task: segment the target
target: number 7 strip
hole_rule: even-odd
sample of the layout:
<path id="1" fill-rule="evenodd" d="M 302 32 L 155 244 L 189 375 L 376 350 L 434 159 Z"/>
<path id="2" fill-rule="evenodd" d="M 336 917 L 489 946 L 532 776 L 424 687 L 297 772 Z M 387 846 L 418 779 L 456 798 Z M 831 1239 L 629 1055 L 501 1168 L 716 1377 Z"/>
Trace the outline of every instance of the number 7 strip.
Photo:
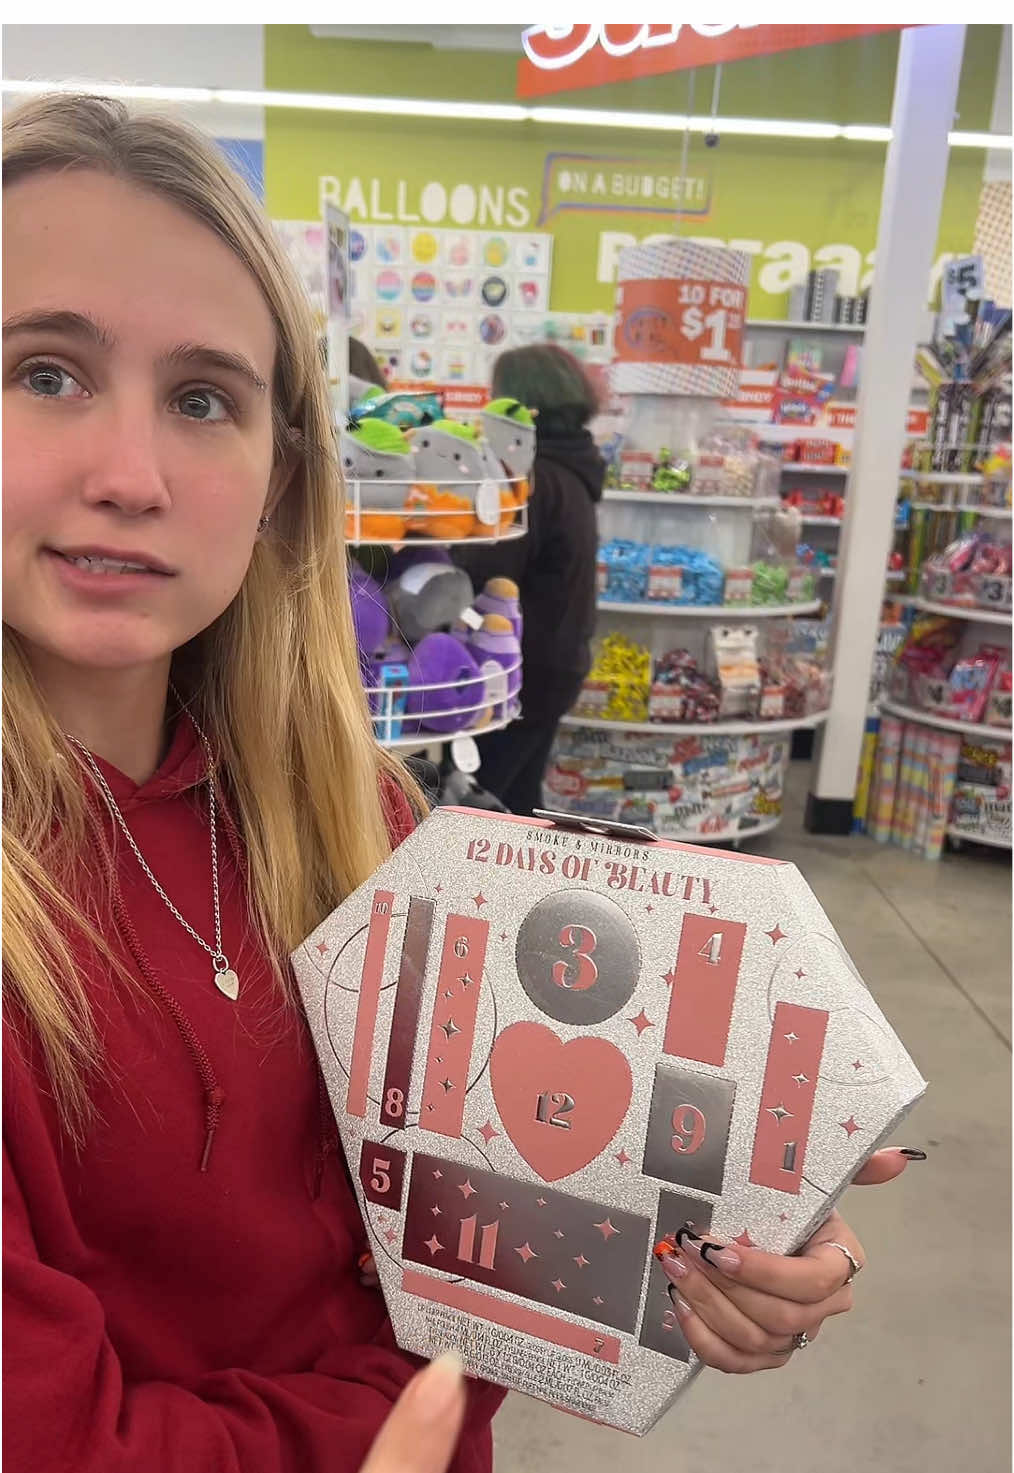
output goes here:
<path id="1" fill-rule="evenodd" d="M 380 1114 L 381 1123 L 396 1126 L 404 1125 L 420 1009 L 423 982 L 428 958 L 435 905 L 431 899 L 412 897 L 409 904 L 389 1040 Z"/>
<path id="2" fill-rule="evenodd" d="M 452 1138 L 460 1137 L 482 975 L 488 938 L 488 923 L 482 919 L 451 915 L 446 923 L 431 1026 L 419 1121 L 420 1127 Z"/>
<path id="3" fill-rule="evenodd" d="M 362 971 L 349 1073 L 346 1108 L 349 1114 L 362 1118 L 366 1116 L 368 1086 L 378 1007 L 394 897 L 391 891 L 377 890 L 371 908 L 365 956 Z"/>
<path id="4" fill-rule="evenodd" d="M 687 913 L 683 920 L 675 966 L 665 978 L 671 990 L 663 1047 L 666 1054 L 719 1067 L 724 1066 L 734 1000 L 746 932 L 745 923 Z"/>
<path id="5" fill-rule="evenodd" d="M 771 1032 L 749 1178 L 752 1183 L 793 1194 L 800 1191 L 819 1071 L 829 1015 L 826 1011 L 780 1002 L 776 1008 Z"/>

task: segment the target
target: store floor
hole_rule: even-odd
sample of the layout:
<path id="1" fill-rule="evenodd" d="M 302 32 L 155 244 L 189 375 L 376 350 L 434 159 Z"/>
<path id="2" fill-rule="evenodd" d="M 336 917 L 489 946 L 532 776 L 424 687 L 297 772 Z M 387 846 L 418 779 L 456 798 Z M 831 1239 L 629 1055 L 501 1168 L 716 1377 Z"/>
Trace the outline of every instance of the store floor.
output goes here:
<path id="1" fill-rule="evenodd" d="M 785 819 L 780 829 L 751 847 L 795 862 L 813 887 L 867 983 L 930 1083 L 929 1092 L 903 1127 L 899 1143 L 926 1148 L 930 1160 L 911 1166 L 899 1182 L 849 1192 L 844 1211 L 869 1251 L 870 1263 L 856 1285 L 856 1308 L 845 1320 L 830 1321 L 817 1342 L 778 1372 L 741 1378 L 706 1370 L 680 1403 L 642 1440 L 588 1424 L 518 1395 L 511 1395 L 496 1421 L 497 1473 L 614 1473 L 620 1467 L 644 1473 L 948 1473 L 958 1467 L 996 1473 L 1010 1465 L 1010 1355 L 1011 871 L 1008 856 L 997 851 L 963 851 L 933 864 L 863 839 L 828 839 L 804 833 L 801 816 L 810 764 L 792 764 Z"/>

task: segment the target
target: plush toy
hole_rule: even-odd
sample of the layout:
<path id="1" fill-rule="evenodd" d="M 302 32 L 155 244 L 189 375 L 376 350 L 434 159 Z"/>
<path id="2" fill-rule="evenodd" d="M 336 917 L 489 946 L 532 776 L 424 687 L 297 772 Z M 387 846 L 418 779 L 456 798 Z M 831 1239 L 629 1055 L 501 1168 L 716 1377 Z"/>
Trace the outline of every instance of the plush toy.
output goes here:
<path id="1" fill-rule="evenodd" d="M 346 483 L 350 485 L 349 498 L 353 502 L 355 493 L 350 483 L 357 482 L 360 512 L 358 529 L 354 504 L 346 509 L 346 537 L 358 540 L 369 539 L 388 542 L 402 541 L 406 531 L 405 509 L 414 475 L 411 447 L 406 436 L 395 427 L 380 420 L 368 419 L 354 428 L 342 431 L 340 438 L 340 452 Z"/>
<path id="2" fill-rule="evenodd" d="M 518 487 L 509 480 L 504 464 L 496 455 L 487 440 L 481 438 L 479 445 L 483 468 L 483 479 L 475 493 L 476 522 L 472 536 L 503 535 L 515 521 L 521 503 L 517 495 Z"/>
<path id="3" fill-rule="evenodd" d="M 514 399 L 503 397 L 491 401 L 482 412 L 481 419 L 484 434 L 495 454 L 506 468 L 513 485 L 509 488 L 519 505 L 523 505 L 529 494 L 529 478 L 537 446 L 533 412 Z"/>
<path id="4" fill-rule="evenodd" d="M 479 615 L 496 614 L 507 618 L 517 641 L 521 640 L 523 628 L 522 615 L 520 605 L 520 589 L 512 579 L 505 577 L 495 577 L 488 580 L 479 596 L 475 598 L 473 606 Z"/>
<path id="5" fill-rule="evenodd" d="M 505 720 L 516 714 L 521 683 L 521 647 L 508 618 L 498 614 L 488 614 L 483 617 L 481 629 L 469 633 L 464 645 L 480 665 L 486 681 L 486 696 L 493 706 L 495 720 Z"/>
<path id="6" fill-rule="evenodd" d="M 354 626 L 365 683 L 371 685 L 375 674 L 374 663 L 386 645 L 392 628 L 387 605 L 381 585 L 353 561 L 349 570 L 350 593 Z"/>
<path id="7" fill-rule="evenodd" d="M 392 558 L 390 580 L 386 586 L 387 597 L 395 625 L 401 636 L 410 644 L 416 644 L 428 634 L 451 626 L 472 603 L 475 592 L 468 574 L 454 565 L 444 549 L 437 546 L 404 548 Z"/>
<path id="8" fill-rule="evenodd" d="M 407 437 L 414 453 L 416 483 L 411 494 L 411 505 L 426 514 L 411 519 L 408 524 L 409 530 L 444 540 L 458 540 L 472 535 L 475 528 L 475 493 L 485 474 L 483 457 L 476 432 L 466 425 L 444 419 L 409 432 Z"/>
<path id="9" fill-rule="evenodd" d="M 416 717 L 419 725 L 432 731 L 450 733 L 487 724 L 491 713 L 485 705 L 486 687 L 478 665 L 468 650 L 450 634 L 434 633 L 425 636 L 416 647 L 409 660 L 410 686 L 407 704 L 407 715 Z M 418 689 L 435 685 L 438 689 Z"/>

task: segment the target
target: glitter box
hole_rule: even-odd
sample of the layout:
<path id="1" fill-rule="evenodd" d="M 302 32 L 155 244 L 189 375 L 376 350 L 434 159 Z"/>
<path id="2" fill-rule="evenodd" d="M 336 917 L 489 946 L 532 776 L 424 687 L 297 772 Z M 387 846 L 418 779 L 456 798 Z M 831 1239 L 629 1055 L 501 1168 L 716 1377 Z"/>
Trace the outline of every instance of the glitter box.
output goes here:
<path id="1" fill-rule="evenodd" d="M 819 1226 L 857 1169 L 890 1136 L 926 1085 L 857 973 L 813 894 L 793 864 L 667 842 L 602 824 L 590 833 L 577 820 L 535 821 L 446 808 L 432 814 L 375 875 L 321 924 L 292 957 L 399 1345 L 427 1357 L 455 1346 L 470 1372 L 635 1434 L 645 1433 L 701 1368 L 678 1326 L 652 1245 L 688 1220 L 724 1240 L 790 1254 Z"/>

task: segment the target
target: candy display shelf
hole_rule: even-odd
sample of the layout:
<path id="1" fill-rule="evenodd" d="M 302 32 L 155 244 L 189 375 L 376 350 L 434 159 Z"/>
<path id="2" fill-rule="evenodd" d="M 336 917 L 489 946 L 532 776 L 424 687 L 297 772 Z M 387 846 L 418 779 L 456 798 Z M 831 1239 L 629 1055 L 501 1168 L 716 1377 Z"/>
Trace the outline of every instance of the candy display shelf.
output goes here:
<path id="1" fill-rule="evenodd" d="M 930 601 L 918 596 L 910 596 L 905 600 L 912 606 L 924 612 L 947 616 L 972 622 L 996 624 L 1011 627 L 1012 617 L 1011 611 L 997 611 L 978 607 L 962 606 Z"/>
<path id="2" fill-rule="evenodd" d="M 843 465 L 808 464 L 804 462 L 783 461 L 781 465 L 782 475 L 786 473 L 825 476 L 848 477 L 850 467 Z"/>
<path id="3" fill-rule="evenodd" d="M 826 323 L 783 319 L 770 319 L 748 318 L 746 324 L 748 329 L 754 329 L 772 331 L 816 333 L 844 334 L 859 337 L 865 334 L 865 324 Z"/>
<path id="4" fill-rule="evenodd" d="M 963 721 L 914 708 L 885 699 L 881 705 L 881 710 L 902 719 L 948 731 L 954 731 L 984 739 L 991 739 L 995 741 L 1009 740 L 1011 736 L 1011 728 Z"/>
<path id="5" fill-rule="evenodd" d="M 1012 848 L 1010 840 L 974 833 L 949 824 L 945 831 L 947 837 L 957 844 L 964 843 L 977 844 L 1008 851 Z"/>
<path id="6" fill-rule="evenodd" d="M 607 489 L 603 494 L 603 501 L 649 504 L 668 507 L 720 507 L 726 509 L 748 509 L 752 511 L 777 508 L 780 504 L 779 498 L 742 496 L 696 495 L 647 490 L 643 491 Z"/>
<path id="7" fill-rule="evenodd" d="M 817 613 L 822 605 L 820 600 L 778 605 L 679 605 L 645 602 L 627 602 L 607 601 L 600 599 L 597 606 L 601 612 L 647 616 L 663 616 L 683 618 L 713 618 L 723 621 L 734 619 L 779 618 Z"/>
<path id="8" fill-rule="evenodd" d="M 592 730 L 655 734 L 661 736 L 671 732 L 683 736 L 741 736 L 786 733 L 797 729 L 814 727 L 827 721 L 827 711 L 793 718 L 747 721 L 718 721 L 709 723 L 649 722 L 635 722 L 587 717 L 571 714 L 563 717 L 561 725 L 587 728 Z"/>
<path id="9" fill-rule="evenodd" d="M 925 484 L 981 485 L 986 478 L 981 473 L 973 472 L 926 472 L 904 469 L 899 474 L 900 481 L 914 481 Z"/>
<path id="10" fill-rule="evenodd" d="M 911 510 L 921 510 L 933 513 L 973 514 L 978 516 L 1003 520 L 1010 520 L 1012 516 L 1011 507 L 970 504 L 966 502 L 945 504 L 917 501 L 909 502 Z"/>

